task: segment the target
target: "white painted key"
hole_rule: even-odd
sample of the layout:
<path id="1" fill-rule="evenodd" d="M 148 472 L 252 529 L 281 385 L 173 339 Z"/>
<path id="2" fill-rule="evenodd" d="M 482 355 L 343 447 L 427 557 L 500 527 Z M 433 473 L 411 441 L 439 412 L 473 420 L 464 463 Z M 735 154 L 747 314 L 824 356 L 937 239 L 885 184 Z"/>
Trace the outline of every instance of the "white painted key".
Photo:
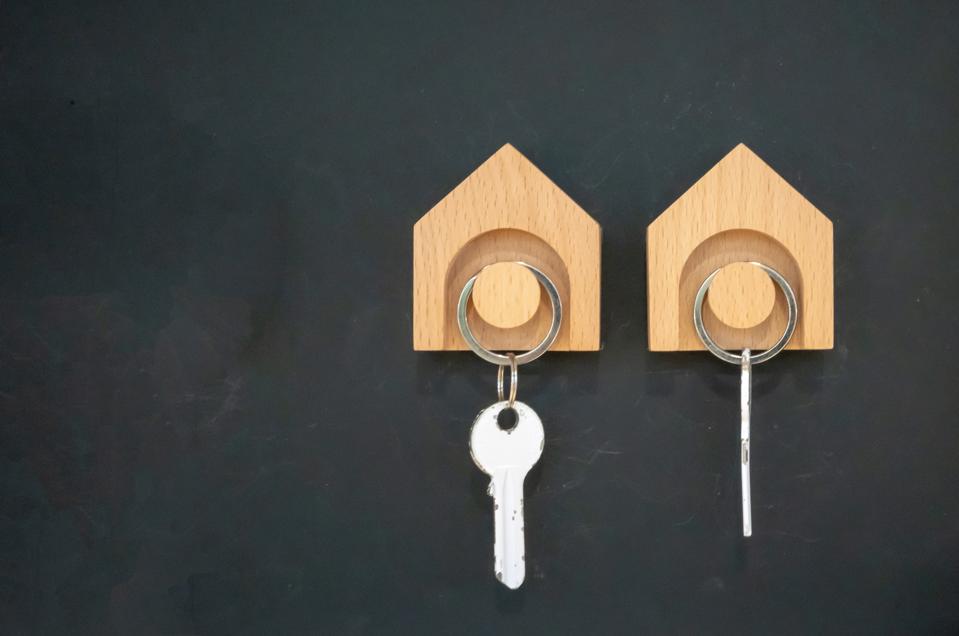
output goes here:
<path id="1" fill-rule="evenodd" d="M 544 430 L 540 419 L 528 405 L 517 401 L 513 407 L 517 414 L 515 426 L 509 430 L 502 430 L 498 423 L 499 413 L 508 407 L 508 401 L 500 401 L 481 411 L 475 420 L 471 431 L 470 442 L 471 454 L 476 465 L 491 477 L 488 493 L 494 498 L 494 571 L 501 582 L 511 589 L 518 589 L 525 579 L 525 552 L 523 498 L 524 478 L 541 456 L 544 443 Z"/>

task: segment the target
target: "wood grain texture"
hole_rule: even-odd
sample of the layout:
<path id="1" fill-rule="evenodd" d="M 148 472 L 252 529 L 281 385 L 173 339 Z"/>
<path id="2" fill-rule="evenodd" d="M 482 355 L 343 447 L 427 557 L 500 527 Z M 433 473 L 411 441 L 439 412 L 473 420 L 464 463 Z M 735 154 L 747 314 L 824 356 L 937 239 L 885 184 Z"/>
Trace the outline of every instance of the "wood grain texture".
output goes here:
<path id="1" fill-rule="evenodd" d="M 833 233 L 831 221 L 742 143 L 738 145 L 652 223 L 647 230 L 649 348 L 653 351 L 704 350 L 692 323 L 692 307 L 696 291 L 709 273 L 729 264 L 742 261 L 760 261 L 781 272 L 796 292 L 799 308 L 798 327 L 788 349 L 830 349 L 833 345 Z M 724 349 L 769 348 L 781 334 L 786 322 L 785 300 L 778 289 L 772 312 L 758 325 L 744 329 L 722 322 L 706 303 L 703 319 L 711 335 Z M 764 292 L 746 278 L 733 283 L 742 286 L 747 297 L 763 298 Z"/>
<path id="2" fill-rule="evenodd" d="M 541 286 L 530 270 L 517 262 L 510 261 L 495 263 L 486 267 L 478 275 L 472 292 L 472 301 L 478 315 L 484 321 L 493 326 L 505 329 L 519 327 L 533 318 L 539 308 L 541 297 Z"/>
<path id="3" fill-rule="evenodd" d="M 706 299 L 710 310 L 721 323 L 737 329 L 751 328 L 761 324 L 772 313 L 776 299 L 776 284 L 764 271 L 751 263 L 739 262 L 723 266 L 713 279 L 707 294 Z"/>
<path id="4" fill-rule="evenodd" d="M 415 350 L 466 350 L 456 322 L 456 303 L 466 281 L 487 265 L 505 261 L 524 261 L 543 271 L 557 285 L 563 305 L 563 325 L 551 350 L 594 351 L 600 348 L 600 280 L 601 226 L 510 144 L 506 144 L 429 211 L 414 225 L 413 308 L 413 344 Z M 478 339 L 489 349 L 522 351 L 534 347 L 548 330 L 551 313 L 547 294 L 540 294 L 539 307 L 532 319 L 517 327 L 505 329 L 488 323 L 471 307 L 470 324 Z"/>

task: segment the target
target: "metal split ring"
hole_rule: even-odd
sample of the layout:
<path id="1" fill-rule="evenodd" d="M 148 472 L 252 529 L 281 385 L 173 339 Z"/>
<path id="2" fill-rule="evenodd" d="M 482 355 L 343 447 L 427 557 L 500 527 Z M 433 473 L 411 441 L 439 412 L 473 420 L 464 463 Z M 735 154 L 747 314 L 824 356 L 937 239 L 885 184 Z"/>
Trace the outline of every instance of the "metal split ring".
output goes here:
<path id="1" fill-rule="evenodd" d="M 779 272 L 764 264 L 757 262 L 750 262 L 750 264 L 760 268 L 779 286 L 785 296 L 788 314 L 786 327 L 783 334 L 773 346 L 762 352 L 751 356 L 750 361 L 752 365 L 760 364 L 774 357 L 785 348 L 793 335 L 797 324 L 798 316 L 798 305 L 794 291 L 786 280 Z M 719 268 L 707 276 L 699 289 L 695 298 L 693 313 L 693 319 L 696 331 L 700 339 L 708 350 L 723 361 L 738 365 L 743 364 L 743 356 L 735 354 L 721 348 L 709 335 L 703 321 L 702 307 L 704 299 L 715 276 L 720 272 Z"/>
<path id="2" fill-rule="evenodd" d="M 518 369 L 516 361 L 516 356 L 512 353 L 505 354 L 509 358 L 510 378 L 510 387 L 507 408 L 513 408 L 516 401 L 518 386 Z M 505 365 L 499 365 L 497 372 L 497 390 L 498 400 L 501 402 L 505 400 L 504 393 L 504 377 Z"/>
<path id="3" fill-rule="evenodd" d="M 552 319 L 550 327 L 544 339 L 532 349 L 511 358 L 506 355 L 497 354 L 482 346 L 474 336 L 468 322 L 468 304 L 477 278 L 482 270 L 467 281 L 460 295 L 457 310 L 457 321 L 464 340 L 470 349 L 482 359 L 502 367 L 526 364 L 538 358 L 550 348 L 558 336 L 562 320 L 562 305 L 558 289 L 548 276 L 536 268 L 526 263 L 517 261 L 516 263 L 524 267 L 530 271 L 545 290 L 549 298 L 552 309 Z"/>

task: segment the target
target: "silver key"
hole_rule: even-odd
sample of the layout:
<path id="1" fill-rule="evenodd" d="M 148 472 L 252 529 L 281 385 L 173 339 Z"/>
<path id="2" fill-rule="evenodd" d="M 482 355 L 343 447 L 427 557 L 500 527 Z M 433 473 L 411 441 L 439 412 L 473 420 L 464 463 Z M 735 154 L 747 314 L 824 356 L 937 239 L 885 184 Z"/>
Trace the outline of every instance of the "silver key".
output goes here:
<path id="1" fill-rule="evenodd" d="M 752 534 L 750 464 L 750 429 L 751 407 L 751 378 L 752 372 L 751 353 L 748 348 L 742 352 L 741 359 L 741 486 L 742 503 L 743 536 L 749 538 Z"/>
<path id="2" fill-rule="evenodd" d="M 508 401 L 500 401 L 480 412 L 472 425 L 470 440 L 470 451 L 476 465 L 491 477 L 488 493 L 494 498 L 494 571 L 501 582 L 511 589 L 519 588 L 525 577 L 525 549 L 523 503 L 523 489 L 525 477 L 541 456 L 544 443 L 544 430 L 540 419 L 528 405 L 518 401 L 513 404 L 517 416 L 515 426 L 509 430 L 502 430 L 498 423 L 498 414 L 509 406 Z"/>

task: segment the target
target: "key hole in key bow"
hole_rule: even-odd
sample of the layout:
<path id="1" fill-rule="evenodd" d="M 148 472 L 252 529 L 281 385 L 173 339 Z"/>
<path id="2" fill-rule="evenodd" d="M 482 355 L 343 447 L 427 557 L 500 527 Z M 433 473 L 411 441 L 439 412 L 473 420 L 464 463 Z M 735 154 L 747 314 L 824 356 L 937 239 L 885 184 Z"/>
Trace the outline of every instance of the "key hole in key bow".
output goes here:
<path id="1" fill-rule="evenodd" d="M 506 431 L 512 431 L 516 426 L 518 422 L 518 414 L 515 408 L 508 407 L 501 410 L 497 416 L 497 423 L 500 429 Z"/>

